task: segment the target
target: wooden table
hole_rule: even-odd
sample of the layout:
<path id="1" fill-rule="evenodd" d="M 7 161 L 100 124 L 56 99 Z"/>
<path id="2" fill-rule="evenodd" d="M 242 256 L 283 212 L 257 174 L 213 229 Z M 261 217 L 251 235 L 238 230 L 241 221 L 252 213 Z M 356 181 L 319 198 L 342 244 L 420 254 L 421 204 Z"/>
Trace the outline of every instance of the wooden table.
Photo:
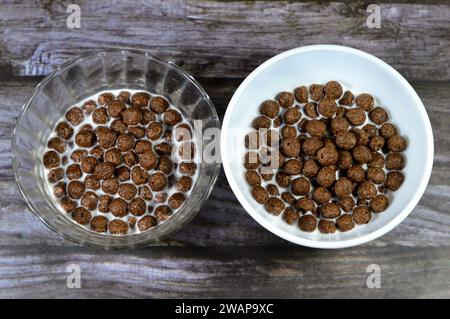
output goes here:
<path id="1" fill-rule="evenodd" d="M 317 297 L 342 298 L 363 297 L 450 297 L 450 4 L 448 0 L 420 1 L 378 1 L 381 9 L 381 29 L 368 29 L 366 3 L 321 2 L 217 1 L 76 1 L 81 7 L 81 29 L 68 29 L 66 8 L 73 1 L 22 1 L 0 0 L 0 297 L 176 297 L 285 297 L 304 298 Z M 222 172 L 209 200 L 190 224 L 162 246 L 128 251 L 99 251 L 73 245 L 46 228 L 28 209 L 15 185 L 10 159 L 12 131 L 21 107 L 36 84 L 58 64 L 87 51 L 108 48 L 141 48 L 175 62 L 196 77 L 211 96 L 222 118 L 231 96 L 242 80 L 256 67 L 271 56 L 294 47 L 321 43 L 340 44 L 362 49 L 379 57 L 392 65 L 410 81 L 424 102 L 433 126 L 436 152 L 432 176 L 423 198 L 410 216 L 396 229 L 379 239 L 359 247 L 330 251 L 315 250 L 295 246 L 274 236 L 251 219 L 235 198 Z M 81 289 L 69 289 L 66 285 L 69 264 L 79 264 L 82 272 Z M 381 288 L 369 289 L 366 284 L 369 264 L 378 264 L 381 268 Z"/>

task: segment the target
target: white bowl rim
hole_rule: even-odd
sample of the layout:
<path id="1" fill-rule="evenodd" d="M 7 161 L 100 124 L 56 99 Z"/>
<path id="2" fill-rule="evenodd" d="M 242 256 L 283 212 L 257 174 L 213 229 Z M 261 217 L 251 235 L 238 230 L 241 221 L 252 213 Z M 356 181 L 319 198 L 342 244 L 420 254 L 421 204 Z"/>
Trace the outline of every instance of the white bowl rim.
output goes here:
<path id="1" fill-rule="evenodd" d="M 431 124 L 425 108 L 420 98 L 408 81 L 396 70 L 390 65 L 378 58 L 366 52 L 346 46 L 323 44 L 300 47 L 288 50 L 277 55 L 264 62 L 248 75 L 235 92 L 228 105 L 222 124 L 221 145 L 222 162 L 227 179 L 233 192 L 247 212 L 254 219 L 262 226 L 274 234 L 284 239 L 293 243 L 312 248 L 333 249 L 343 248 L 355 246 L 366 243 L 382 236 L 390 231 L 401 223 L 412 211 L 418 203 L 424 193 L 431 175 L 434 155 L 434 145 L 433 134 Z M 360 56 L 377 64 L 401 82 L 418 106 L 421 117 L 424 119 L 427 145 L 426 146 L 427 157 L 424 166 L 424 173 L 415 193 L 411 198 L 407 205 L 390 221 L 387 224 L 373 232 L 354 238 L 344 240 L 328 241 L 317 241 L 299 237 L 288 233 L 278 228 L 269 221 L 263 218 L 247 201 L 242 194 L 239 186 L 232 174 L 228 156 L 230 153 L 225 149 L 227 144 L 228 137 L 232 136 L 228 131 L 231 114 L 236 107 L 238 98 L 247 87 L 251 81 L 267 68 L 273 64 L 281 60 L 296 54 L 317 51 L 329 51 L 349 53 Z"/>

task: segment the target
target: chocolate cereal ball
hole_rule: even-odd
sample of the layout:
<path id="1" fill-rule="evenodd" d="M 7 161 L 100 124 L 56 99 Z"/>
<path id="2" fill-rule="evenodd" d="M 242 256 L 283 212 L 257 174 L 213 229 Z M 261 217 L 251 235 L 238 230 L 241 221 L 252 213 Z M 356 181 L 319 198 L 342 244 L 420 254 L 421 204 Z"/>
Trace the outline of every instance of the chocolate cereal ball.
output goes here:
<path id="1" fill-rule="evenodd" d="M 165 174 L 170 174 L 171 170 L 172 172 L 173 164 L 169 157 L 161 157 L 159 160 L 157 165 L 155 169 L 164 173 Z"/>
<path id="2" fill-rule="evenodd" d="M 353 158 L 350 152 L 348 151 L 339 151 L 339 159 L 337 164 L 338 168 L 342 170 L 346 170 L 347 169 L 353 165 Z"/>
<path id="3" fill-rule="evenodd" d="M 117 100 L 116 100 L 109 102 L 107 105 L 107 109 L 108 115 L 114 118 L 118 118 L 120 117 L 122 112 L 126 109 L 126 106 L 124 102 Z"/>
<path id="4" fill-rule="evenodd" d="M 287 138 L 282 140 L 281 145 L 281 151 L 285 156 L 290 157 L 295 157 L 299 155 L 301 146 L 300 142 L 296 139 L 292 138 Z"/>
<path id="5" fill-rule="evenodd" d="M 51 183 L 55 183 L 60 180 L 64 178 L 64 169 L 62 168 L 57 168 L 50 170 L 47 176 L 48 181 Z"/>
<path id="6" fill-rule="evenodd" d="M 82 105 L 82 109 L 84 112 L 84 113 L 88 115 L 92 113 L 97 107 L 97 106 L 96 102 L 92 100 L 88 100 Z"/>
<path id="7" fill-rule="evenodd" d="M 181 193 L 174 193 L 173 195 L 169 197 L 168 202 L 169 207 L 175 210 L 181 207 L 185 200 L 185 196 Z"/>
<path id="8" fill-rule="evenodd" d="M 97 109 L 92 113 L 92 118 L 94 123 L 99 124 L 106 124 L 109 120 L 109 116 L 106 109 L 107 108 L 101 107 Z"/>
<path id="9" fill-rule="evenodd" d="M 100 188 L 100 181 L 92 175 L 87 175 L 89 176 L 86 176 L 84 181 L 86 189 L 97 190 Z"/>
<path id="10" fill-rule="evenodd" d="M 75 199 L 80 199 L 82 196 L 85 190 L 85 185 L 83 182 L 79 181 L 70 181 L 68 185 L 67 190 L 69 197 Z"/>
<path id="11" fill-rule="evenodd" d="M 54 137 L 48 140 L 47 146 L 51 149 L 53 149 L 60 153 L 64 153 L 66 149 L 66 144 L 62 138 L 58 137 Z"/>
<path id="12" fill-rule="evenodd" d="M 109 232 L 114 235 L 122 235 L 127 234 L 128 230 L 128 226 L 127 223 L 119 219 L 115 219 L 109 222 Z"/>
<path id="13" fill-rule="evenodd" d="M 160 96 L 154 96 L 156 97 L 152 97 L 150 101 L 150 109 L 154 112 L 158 114 L 160 114 L 164 112 L 169 106 L 169 105 L 168 101 L 164 98 Z"/>
<path id="14" fill-rule="evenodd" d="M 389 153 L 386 158 L 386 168 L 390 170 L 402 170 L 405 166 L 405 162 L 404 158 L 402 154 L 395 152 L 391 152 L 393 153 Z"/>
<path id="15" fill-rule="evenodd" d="M 338 202 L 339 206 L 341 207 L 343 211 L 348 212 L 350 212 L 353 208 L 355 206 L 355 202 L 354 199 L 350 196 L 345 196 L 347 197 L 340 198 Z"/>
<path id="16" fill-rule="evenodd" d="M 309 194 L 310 187 L 310 183 L 307 179 L 303 177 L 300 177 L 293 180 L 292 179 L 291 186 L 291 190 L 294 195 L 306 195 L 308 192 Z"/>
<path id="17" fill-rule="evenodd" d="M 108 208 L 112 215 L 114 215 L 116 217 L 124 217 L 128 212 L 128 206 L 126 201 L 121 198 L 115 198 L 110 201 Z"/>
<path id="18" fill-rule="evenodd" d="M 144 92 L 138 92 L 134 94 L 133 94 L 131 98 L 131 104 L 136 107 L 140 108 L 145 107 L 148 105 L 150 99 L 150 95 L 148 93 Z"/>
<path id="19" fill-rule="evenodd" d="M 67 197 L 63 197 L 61 200 L 61 206 L 66 213 L 70 213 L 71 212 L 77 207 L 76 202 L 71 200 L 71 199 Z"/>
<path id="20" fill-rule="evenodd" d="M 325 98 L 318 103 L 318 112 L 325 117 L 332 117 L 336 114 L 337 110 L 337 106 L 336 102 L 333 99 Z"/>
<path id="21" fill-rule="evenodd" d="M 98 163 L 98 161 L 95 157 L 91 156 L 87 156 L 82 158 L 80 168 L 81 166 L 81 170 L 85 173 L 93 173 Z"/>
<path id="22" fill-rule="evenodd" d="M 118 100 L 125 103 L 130 103 L 130 96 L 131 96 L 130 92 L 126 91 L 122 91 L 118 94 L 117 99 Z"/>
<path id="23" fill-rule="evenodd" d="M 324 96 L 325 95 L 324 86 L 322 85 L 316 84 L 312 84 L 309 88 L 309 93 L 312 100 L 317 101 L 321 100 Z"/>
<path id="24" fill-rule="evenodd" d="M 312 212 L 315 210 L 316 206 L 316 205 L 313 200 L 307 197 L 302 197 L 294 202 L 294 207 L 298 210 L 303 211 L 301 212 L 305 213 L 309 211 Z"/>
<path id="25" fill-rule="evenodd" d="M 140 123 L 143 117 L 141 111 L 136 107 L 130 107 L 122 112 L 121 117 L 122 115 L 122 120 L 125 125 L 136 125 Z"/>
<path id="26" fill-rule="evenodd" d="M 341 115 L 334 117 L 331 122 L 331 127 L 332 133 L 336 135 L 340 132 L 347 132 L 348 128 L 349 128 L 349 124 L 347 120 L 344 116 L 339 116 Z"/>
<path id="27" fill-rule="evenodd" d="M 135 216 L 139 216 L 143 215 L 146 211 L 146 204 L 144 200 L 142 198 L 136 197 L 131 200 L 128 207 L 130 213 L 134 215 Z"/>
<path id="28" fill-rule="evenodd" d="M 145 170 L 138 166 L 134 166 L 131 171 L 131 179 L 134 184 L 139 185 L 144 184 L 148 179 L 149 175 L 147 172 L 147 170 Z"/>
<path id="29" fill-rule="evenodd" d="M 300 86 L 302 87 L 297 87 L 294 91 L 294 96 L 296 100 L 300 103 L 307 103 L 308 101 L 308 90 L 306 86 Z"/>
<path id="30" fill-rule="evenodd" d="M 123 158 L 122 154 L 119 149 L 115 148 L 112 148 L 105 152 L 104 159 L 105 161 L 110 163 L 114 165 L 115 166 L 117 166 L 123 163 Z"/>
<path id="31" fill-rule="evenodd" d="M 288 92 L 282 92 L 278 94 L 276 98 L 280 106 L 284 108 L 287 108 L 293 105 L 294 103 L 294 96 L 292 93 Z"/>
<path id="32" fill-rule="evenodd" d="M 264 116 L 258 116 L 253 120 L 252 125 L 254 129 L 258 130 L 262 129 L 266 129 L 270 128 L 271 124 L 271 120 L 268 118 Z"/>
<path id="33" fill-rule="evenodd" d="M 98 104 L 101 105 L 105 105 L 109 102 L 115 99 L 113 94 L 109 92 L 105 92 L 105 93 L 100 94 L 98 98 Z"/>
<path id="34" fill-rule="evenodd" d="M 298 107 L 290 107 L 284 112 L 283 116 L 284 122 L 288 125 L 293 124 L 299 121 L 302 115 Z"/>
<path id="35" fill-rule="evenodd" d="M 378 152 L 374 152 L 373 154 L 372 152 L 372 160 L 369 164 L 368 162 L 368 167 L 370 167 L 383 168 L 385 164 L 384 165 L 385 161 L 384 158 L 382 154 Z"/>
<path id="36" fill-rule="evenodd" d="M 51 150 L 46 152 L 45 152 L 43 156 L 43 163 L 45 168 L 50 169 L 59 166 L 60 162 L 60 158 L 58 154 L 55 151 Z"/>
<path id="37" fill-rule="evenodd" d="M 369 208 L 366 206 L 358 206 L 353 209 L 352 217 L 354 222 L 358 225 L 365 224 L 369 223 L 369 222 L 371 219 L 371 214 Z"/>
<path id="38" fill-rule="evenodd" d="M 367 132 L 361 129 L 357 128 L 353 128 L 352 130 L 351 128 L 351 132 L 355 134 L 357 142 L 357 145 L 362 145 L 367 146 L 369 142 L 370 136 Z"/>
<path id="39" fill-rule="evenodd" d="M 309 156 L 316 156 L 317 152 L 323 147 L 323 142 L 320 140 L 316 138 L 310 137 L 306 137 L 303 142 L 302 145 L 302 152 Z"/>
<path id="40" fill-rule="evenodd" d="M 406 149 L 406 142 L 404 138 L 398 135 L 394 135 L 390 137 L 387 142 L 388 149 L 393 152 L 400 152 Z"/>
<path id="41" fill-rule="evenodd" d="M 108 195 L 102 195 L 99 197 L 98 204 L 98 210 L 101 212 L 105 213 L 109 211 L 109 205 L 112 199 L 112 197 Z"/>
<path id="42" fill-rule="evenodd" d="M 125 125 L 121 119 L 117 119 L 113 121 L 110 126 L 111 130 L 117 133 L 126 133 L 127 129 L 127 125 Z"/>
<path id="43" fill-rule="evenodd" d="M 269 195 L 274 196 L 279 196 L 279 191 L 278 187 L 274 184 L 268 184 L 266 187 L 266 188 L 269 193 Z"/>
<path id="44" fill-rule="evenodd" d="M 387 173 L 386 179 L 384 184 L 387 190 L 388 189 L 394 191 L 398 190 L 402 184 L 404 180 L 404 176 L 401 172 L 395 171 L 391 171 Z"/>
<path id="45" fill-rule="evenodd" d="M 380 107 L 377 107 L 375 108 L 369 112 L 369 119 L 373 122 L 378 125 L 381 125 L 389 120 L 389 117 L 387 113 L 384 109 Z"/>
<path id="46" fill-rule="evenodd" d="M 161 173 L 157 172 L 150 176 L 148 180 L 148 184 L 152 191 L 160 191 L 164 189 L 167 185 L 167 179 L 165 175 Z"/>
<path id="47" fill-rule="evenodd" d="M 363 109 L 361 108 L 354 108 L 347 110 L 345 114 L 346 119 L 353 125 L 355 126 L 359 126 L 363 124 L 366 120 L 366 115 Z"/>
<path id="48" fill-rule="evenodd" d="M 148 126 L 146 132 L 146 136 L 151 140 L 156 140 L 160 138 L 162 134 L 163 130 L 163 126 L 158 122 L 151 122 Z"/>
<path id="49" fill-rule="evenodd" d="M 120 134 L 117 139 L 117 148 L 122 152 L 126 152 L 130 150 L 134 147 L 135 141 L 134 137 L 130 134 Z"/>
<path id="50" fill-rule="evenodd" d="M 378 130 L 376 126 L 372 124 L 365 124 L 362 129 L 371 137 L 376 136 L 378 134 Z"/>
<path id="51" fill-rule="evenodd" d="M 148 215 L 143 217 L 138 221 L 138 227 L 140 231 L 144 231 L 149 229 L 152 228 L 157 225 L 157 221 L 155 217 L 153 216 Z"/>
<path id="52" fill-rule="evenodd" d="M 345 150 L 349 150 L 353 149 L 356 145 L 357 141 L 355 134 L 351 132 L 345 131 L 341 131 L 343 132 L 339 132 L 336 136 L 336 145 L 342 149 Z"/>
<path id="53" fill-rule="evenodd" d="M 288 204 L 293 204 L 296 200 L 294 196 L 289 192 L 283 192 L 281 195 L 282 200 Z"/>
<path id="54" fill-rule="evenodd" d="M 149 187 L 147 186 L 140 186 L 138 191 L 138 195 L 144 199 L 145 200 L 152 200 L 153 196 L 153 195 Z"/>
<path id="55" fill-rule="evenodd" d="M 93 132 L 87 131 L 81 131 L 75 135 L 75 142 L 78 146 L 88 148 L 94 145 L 96 138 Z"/>
<path id="56" fill-rule="evenodd" d="M 96 232 L 102 233 L 107 231 L 108 225 L 108 219 L 104 216 L 96 216 L 92 218 L 90 222 L 91 229 Z"/>
<path id="57" fill-rule="evenodd" d="M 157 220 L 161 222 L 167 220 L 172 214 L 172 212 L 169 206 L 165 205 L 161 205 L 155 208 L 155 215 L 157 218 Z"/>
<path id="58" fill-rule="evenodd" d="M 365 172 L 364 168 L 360 165 L 354 165 L 350 167 L 349 167 L 346 174 L 349 180 L 355 183 L 359 183 L 363 181 L 364 181 L 365 176 Z"/>
<path id="59" fill-rule="evenodd" d="M 261 104 L 260 109 L 261 114 L 264 115 L 269 118 L 274 118 L 278 115 L 280 108 L 278 102 L 272 100 L 269 100 L 265 101 Z"/>
<path id="60" fill-rule="evenodd" d="M 174 126 L 179 123 L 182 119 L 182 118 L 181 114 L 177 111 L 173 109 L 170 109 L 165 111 L 163 117 L 164 123 L 170 126 Z"/>
<path id="61" fill-rule="evenodd" d="M 324 187 L 316 187 L 313 191 L 312 196 L 313 200 L 318 204 L 323 204 L 329 202 L 331 199 L 331 193 Z"/>
<path id="62" fill-rule="evenodd" d="M 341 214 L 339 205 L 335 203 L 326 203 L 320 207 L 320 213 L 323 218 L 332 219 L 339 217 L 340 215 Z"/>
<path id="63" fill-rule="evenodd" d="M 302 170 L 302 174 L 306 176 L 304 177 L 312 178 L 316 176 L 320 168 L 317 164 L 314 159 L 308 159 L 304 164 Z"/>
<path id="64" fill-rule="evenodd" d="M 370 207 L 373 212 L 378 213 L 385 211 L 389 205 L 389 201 L 387 197 L 384 195 L 380 195 L 382 194 L 375 196 L 370 202 Z"/>
<path id="65" fill-rule="evenodd" d="M 351 230 L 353 229 L 355 225 L 352 219 L 352 216 L 348 214 L 345 214 L 336 219 L 336 224 L 337 228 L 342 232 L 346 232 Z"/>
<path id="66" fill-rule="evenodd" d="M 290 125 L 285 125 L 281 130 L 281 137 L 285 139 L 288 138 L 296 138 L 297 136 L 297 131 L 295 127 Z"/>
<path id="67" fill-rule="evenodd" d="M 142 126 L 143 125 L 146 125 L 156 120 L 156 114 L 152 111 L 148 109 L 144 108 L 146 109 L 141 109 L 141 112 L 143 117 L 141 121 Z"/>
<path id="68" fill-rule="evenodd" d="M 63 139 L 66 140 L 73 136 L 73 128 L 66 122 L 59 122 L 56 127 L 55 130 L 58 136 Z"/>
<path id="69" fill-rule="evenodd" d="M 145 152 L 146 151 L 151 151 L 152 149 L 152 144 L 150 141 L 144 140 L 138 140 L 135 144 L 135 149 L 134 149 L 137 154 L 141 154 Z"/>
<path id="70" fill-rule="evenodd" d="M 269 197 L 269 198 L 265 203 L 265 208 L 267 211 L 268 212 L 274 215 L 278 215 L 285 209 L 285 205 L 283 201 L 280 199 L 276 197 Z"/>
<path id="71" fill-rule="evenodd" d="M 334 100 L 338 99 L 342 96 L 343 90 L 341 85 L 336 81 L 330 81 L 326 83 L 324 88 L 325 96 L 329 98 Z"/>
<path id="72" fill-rule="evenodd" d="M 296 210 L 291 207 L 287 207 L 284 211 L 282 215 L 283 220 L 288 224 L 291 225 L 295 223 L 299 218 L 299 214 Z"/>
<path id="73" fill-rule="evenodd" d="M 261 137 L 259 132 L 255 131 L 248 133 L 245 137 L 245 147 L 251 150 L 255 150 L 259 148 L 261 144 Z"/>
<path id="74" fill-rule="evenodd" d="M 345 177 L 341 177 L 335 182 L 334 189 L 335 193 L 339 198 L 343 198 L 348 196 L 352 194 L 353 188 L 353 184 L 349 179 Z"/>
<path id="75" fill-rule="evenodd" d="M 259 176 L 258 172 L 257 172 L 254 170 L 248 170 L 245 174 L 245 179 L 246 179 L 248 184 L 251 186 L 261 185 L 261 176 Z"/>
<path id="76" fill-rule="evenodd" d="M 303 109 L 305 113 L 308 117 L 314 118 L 318 117 L 317 106 L 317 104 L 313 102 L 308 102 L 310 103 L 306 103 L 303 107 Z"/>
<path id="77" fill-rule="evenodd" d="M 91 218 L 91 214 L 88 210 L 83 207 L 76 207 L 72 212 L 71 216 L 73 220 L 82 225 L 84 225 L 88 224 Z"/>
<path id="78" fill-rule="evenodd" d="M 374 136 L 370 138 L 368 146 L 372 152 L 376 152 L 382 149 L 384 145 L 385 141 L 383 137 L 379 136 Z"/>
<path id="79" fill-rule="evenodd" d="M 58 183 L 53 187 L 53 192 L 55 197 L 57 198 L 61 198 L 62 196 L 66 195 L 66 183 L 62 181 Z"/>
<path id="80" fill-rule="evenodd" d="M 114 177 L 103 180 L 101 185 L 103 192 L 107 193 L 108 194 L 114 194 L 118 192 L 119 186 L 120 183 L 118 179 Z"/>
<path id="81" fill-rule="evenodd" d="M 269 197 L 269 194 L 267 190 L 263 187 L 259 185 L 256 186 L 251 189 L 251 193 L 253 197 L 258 203 L 263 204 L 266 202 Z"/>
<path id="82" fill-rule="evenodd" d="M 286 161 L 283 167 L 283 170 L 286 174 L 291 175 L 297 175 L 301 173 L 302 167 L 302 161 L 297 159 L 291 159 L 287 161 Z"/>
<path id="83" fill-rule="evenodd" d="M 354 159 L 358 162 L 363 164 L 366 163 L 370 163 L 372 160 L 372 152 L 365 146 L 359 145 L 355 147 L 352 152 Z"/>
<path id="84" fill-rule="evenodd" d="M 358 95 L 355 100 L 356 105 L 361 108 L 365 111 L 369 112 L 374 106 L 374 99 L 372 95 L 365 93 L 361 93 L 363 94 Z"/>
<path id="85" fill-rule="evenodd" d="M 325 146 L 318 151 L 316 157 L 317 161 L 323 166 L 336 164 L 339 158 L 339 155 L 335 147 L 331 146 Z"/>
<path id="86" fill-rule="evenodd" d="M 72 164 L 68 166 L 66 170 L 66 175 L 69 180 L 79 179 L 82 175 L 82 171 L 79 164 Z"/>
<path id="87" fill-rule="evenodd" d="M 366 175 L 368 180 L 371 181 L 376 184 L 381 184 L 384 182 L 385 178 L 385 174 L 383 169 L 382 168 L 370 167 L 372 168 L 368 168 Z"/>
<path id="88" fill-rule="evenodd" d="M 188 176 L 182 176 L 176 180 L 175 185 L 175 189 L 181 192 L 186 192 L 190 190 L 192 186 L 192 178 Z M 255 186 L 260 184 L 256 184 L 255 185 L 251 185 L 251 186 Z M 257 174 L 254 170 L 253 172 Z M 247 171 L 250 172 L 252 171 Z"/>
<path id="89" fill-rule="evenodd" d="M 340 106 L 341 105 L 350 106 L 352 105 L 354 100 L 354 96 L 352 92 L 349 91 L 345 91 L 342 97 L 339 101 Z"/>
<path id="90" fill-rule="evenodd" d="M 325 135 L 327 130 L 326 126 L 324 122 L 320 120 L 313 119 L 307 123 L 306 128 L 307 134 L 308 132 L 311 137 L 321 138 Z"/>
<path id="91" fill-rule="evenodd" d="M 300 229 L 305 232 L 313 232 L 317 227 L 317 220 L 315 216 L 311 215 L 304 215 L 299 218 L 299 220 L 298 224 Z"/>
<path id="92" fill-rule="evenodd" d="M 87 209 L 91 211 L 96 209 L 98 201 L 98 197 L 97 196 L 94 192 L 88 191 L 82 196 L 81 201 L 81 205 Z"/>
<path id="93" fill-rule="evenodd" d="M 122 183 L 118 188 L 118 192 L 119 196 L 120 196 L 126 200 L 129 200 L 136 196 L 137 192 L 137 188 L 133 184 L 127 183 Z"/>
<path id="94" fill-rule="evenodd" d="M 113 146 L 116 142 L 117 135 L 110 129 L 106 127 L 98 127 L 95 131 L 98 143 L 102 148 L 107 149 Z"/>
<path id="95" fill-rule="evenodd" d="M 377 193 L 377 189 L 373 183 L 369 181 L 364 181 L 358 185 L 357 190 L 357 194 L 359 198 L 360 199 L 365 200 L 369 200 L 375 197 Z"/>
<path id="96" fill-rule="evenodd" d="M 336 232 L 336 226 L 334 222 L 330 220 L 327 220 L 321 219 L 318 224 L 318 228 L 321 233 L 326 234 L 332 234 Z"/>
<path id="97" fill-rule="evenodd" d="M 288 187 L 290 185 L 291 179 L 290 175 L 282 173 L 277 173 L 276 176 L 276 180 L 279 186 L 284 187 Z"/>
<path id="98" fill-rule="evenodd" d="M 393 124 L 389 123 L 386 123 L 382 125 L 379 130 L 379 134 L 386 139 L 387 139 L 395 135 L 397 135 L 397 130 Z"/>
<path id="99" fill-rule="evenodd" d="M 93 172 L 95 177 L 100 180 L 101 179 L 107 179 L 113 176 L 114 174 L 114 165 L 108 162 L 101 162 L 103 163 L 98 163 L 95 167 L 94 172 Z"/>

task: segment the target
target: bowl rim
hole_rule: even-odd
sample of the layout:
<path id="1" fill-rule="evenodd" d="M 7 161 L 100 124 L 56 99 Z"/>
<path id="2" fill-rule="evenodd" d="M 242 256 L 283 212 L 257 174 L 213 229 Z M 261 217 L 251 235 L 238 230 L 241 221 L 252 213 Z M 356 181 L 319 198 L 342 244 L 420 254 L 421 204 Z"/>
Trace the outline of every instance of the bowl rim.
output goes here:
<path id="1" fill-rule="evenodd" d="M 421 198 L 425 190 L 431 175 L 434 155 L 434 142 L 431 124 L 424 105 L 416 92 L 406 79 L 396 70 L 391 66 L 382 60 L 369 53 L 349 47 L 338 45 L 322 44 L 299 47 L 285 51 L 269 59 L 260 65 L 248 75 L 235 92 L 229 103 L 222 123 L 221 146 L 222 161 L 225 174 L 233 192 L 248 214 L 262 226 L 269 231 L 282 238 L 293 243 L 311 248 L 332 249 L 351 247 L 366 243 L 382 236 L 400 224 L 413 210 Z M 426 163 L 424 165 L 424 175 L 416 189 L 414 196 L 412 196 L 408 203 L 396 216 L 384 226 L 370 233 L 350 239 L 331 241 L 319 241 L 303 238 L 286 232 L 280 229 L 272 223 L 261 216 L 247 201 L 243 195 L 238 183 L 234 179 L 226 150 L 227 141 L 229 136 L 228 131 L 230 123 L 231 113 L 236 109 L 237 101 L 242 93 L 253 80 L 268 67 L 281 60 L 294 55 L 320 51 L 342 52 L 360 56 L 373 62 L 386 70 L 390 75 L 395 77 L 405 88 L 419 107 L 420 116 L 424 119 L 427 145 L 426 151 L 427 153 Z"/>
<path id="2" fill-rule="evenodd" d="M 114 244 L 107 246 L 96 244 L 73 237 L 65 233 L 61 232 L 43 218 L 39 213 L 39 211 L 27 195 L 20 179 L 18 162 L 16 158 L 17 144 L 17 131 L 23 119 L 24 115 L 30 106 L 33 99 L 39 93 L 40 89 L 55 77 L 69 68 L 81 60 L 97 56 L 101 56 L 112 53 L 133 54 L 144 55 L 180 73 L 195 86 L 210 107 L 212 115 L 212 120 L 217 122 L 219 129 L 221 125 L 215 106 L 203 87 L 195 78 L 172 61 L 167 61 L 156 56 L 145 50 L 125 48 L 109 48 L 111 49 L 91 50 L 84 54 L 78 55 L 58 66 L 40 81 L 26 99 L 26 101 L 22 106 L 12 133 L 11 148 L 11 161 L 14 174 L 15 183 L 20 193 L 33 214 L 37 216 L 46 227 L 66 240 L 77 245 L 100 249 L 131 249 L 148 246 L 160 242 L 190 222 L 195 217 L 209 197 L 216 183 L 220 173 L 220 163 L 214 163 L 214 170 L 211 179 L 211 184 L 208 190 L 200 199 L 202 205 L 197 205 L 179 227 L 175 227 L 157 240 L 151 239 L 143 241 L 130 245 L 125 243 L 121 244 Z M 124 235 L 116 238 L 129 238 L 132 236 L 138 236 L 139 234 Z"/>

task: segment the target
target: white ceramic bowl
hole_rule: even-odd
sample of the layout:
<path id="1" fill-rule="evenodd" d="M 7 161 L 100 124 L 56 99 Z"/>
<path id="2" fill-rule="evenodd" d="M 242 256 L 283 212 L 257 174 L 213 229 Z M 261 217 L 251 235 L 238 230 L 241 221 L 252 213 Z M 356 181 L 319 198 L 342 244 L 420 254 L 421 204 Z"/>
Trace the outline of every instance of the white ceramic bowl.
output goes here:
<path id="1" fill-rule="evenodd" d="M 289 50 L 270 59 L 261 65 L 248 76 L 236 91 L 229 104 L 223 121 L 221 140 L 221 151 L 224 169 L 232 190 L 248 213 L 260 224 L 268 230 L 282 238 L 300 245 L 318 248 L 342 248 L 362 244 L 377 238 L 390 231 L 406 218 L 417 204 L 425 190 L 432 168 L 434 147 L 431 125 L 424 106 L 417 94 L 408 82 L 393 68 L 381 60 L 367 53 L 351 48 L 332 45 L 314 45 Z M 389 113 L 391 122 L 397 126 L 399 133 L 407 139 L 408 146 L 404 154 L 406 158 L 406 166 L 404 170 L 405 181 L 399 190 L 389 195 L 391 203 L 387 210 L 380 214 L 374 214 L 369 224 L 355 227 L 351 232 L 337 232 L 332 235 L 325 235 L 316 230 L 312 233 L 303 232 L 295 225 L 287 225 L 280 217 L 269 214 L 252 198 L 249 187 L 244 176 L 245 170 L 242 163 L 242 159 L 245 152 L 244 135 L 251 129 L 250 124 L 259 112 L 259 106 L 262 101 L 273 98 L 278 92 L 288 90 L 293 91 L 294 87 L 316 83 L 324 83 L 330 80 L 336 80 L 343 84 L 344 89 L 350 89 L 355 95 L 364 92 L 371 93 L 375 98 L 376 104 L 384 107 Z"/>

